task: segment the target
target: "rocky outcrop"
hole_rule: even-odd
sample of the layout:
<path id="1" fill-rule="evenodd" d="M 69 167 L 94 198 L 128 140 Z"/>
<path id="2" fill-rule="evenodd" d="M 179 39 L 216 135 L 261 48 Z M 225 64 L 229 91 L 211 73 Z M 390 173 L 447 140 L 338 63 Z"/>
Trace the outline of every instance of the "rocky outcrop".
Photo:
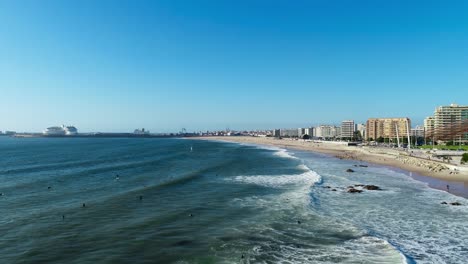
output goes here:
<path id="1" fill-rule="evenodd" d="M 346 191 L 349 193 L 360 193 L 363 191 L 358 189 L 352 188 L 350 188 Z"/>
<path id="2" fill-rule="evenodd" d="M 396 157 L 396 161 L 397 160 L 405 164 L 418 166 L 419 167 L 427 168 L 429 171 L 434 172 L 440 172 L 444 171 L 449 170 L 449 167 L 439 163 L 420 159 L 403 155 L 401 155 Z"/>
<path id="3" fill-rule="evenodd" d="M 378 186 L 374 185 L 366 185 L 362 188 L 368 190 L 380 190 L 382 189 Z"/>
<path id="4" fill-rule="evenodd" d="M 355 171 L 351 169 L 348 169 L 345 171 L 350 173 Z"/>

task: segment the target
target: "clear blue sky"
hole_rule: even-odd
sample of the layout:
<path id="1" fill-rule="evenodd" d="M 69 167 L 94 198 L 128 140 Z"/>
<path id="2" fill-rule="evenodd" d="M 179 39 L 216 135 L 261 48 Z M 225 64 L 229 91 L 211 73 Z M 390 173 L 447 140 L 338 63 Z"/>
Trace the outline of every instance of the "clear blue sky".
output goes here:
<path id="1" fill-rule="evenodd" d="M 362 122 L 371 117 L 387 117 L 408 116 L 417 124 L 433 113 L 435 106 L 453 103 L 468 104 L 468 1 L 337 1 L 327 0 L 289 1 L 193 0 L 185 1 L 5 1 L 0 2 L 0 130 L 40 131 L 45 127 L 64 123 L 76 125 L 80 131 L 131 131 L 139 126 L 155 131 L 178 131 L 182 126 L 190 130 L 225 128 L 243 129 L 305 126 L 321 123 L 338 123 L 346 118 Z"/>

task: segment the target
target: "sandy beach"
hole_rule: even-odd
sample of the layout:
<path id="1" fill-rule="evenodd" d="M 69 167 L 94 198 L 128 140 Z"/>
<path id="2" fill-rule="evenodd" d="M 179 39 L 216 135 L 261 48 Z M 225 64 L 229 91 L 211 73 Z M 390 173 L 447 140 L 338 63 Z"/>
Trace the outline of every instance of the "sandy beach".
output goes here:
<path id="1" fill-rule="evenodd" d="M 433 160 L 421 156 L 422 151 L 414 150 L 414 153 L 385 148 L 350 146 L 346 144 L 336 142 L 310 141 L 299 140 L 279 139 L 268 137 L 200 137 L 195 139 L 218 140 L 233 142 L 274 146 L 288 149 L 294 149 L 329 154 L 342 159 L 348 159 L 367 162 L 394 167 L 426 176 L 446 181 L 462 182 L 468 185 L 468 166 L 464 165 L 460 165 Z"/>

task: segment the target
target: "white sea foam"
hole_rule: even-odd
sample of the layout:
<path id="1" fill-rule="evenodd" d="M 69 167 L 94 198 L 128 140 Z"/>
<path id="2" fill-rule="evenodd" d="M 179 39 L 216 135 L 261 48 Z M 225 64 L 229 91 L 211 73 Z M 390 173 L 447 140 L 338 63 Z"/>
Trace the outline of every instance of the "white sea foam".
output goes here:
<path id="1" fill-rule="evenodd" d="M 259 149 L 264 149 L 274 151 L 273 155 L 280 157 L 294 159 L 298 159 L 298 158 L 294 156 L 286 149 L 274 146 L 260 145 L 257 144 L 241 143 L 241 145 L 255 147 Z"/>
<path id="2" fill-rule="evenodd" d="M 380 167 L 370 168 L 351 175 L 343 173 L 345 166 L 337 164 L 335 168 L 324 165 L 318 165 L 317 169 L 323 174 L 326 182 L 334 187 L 342 187 L 358 183 L 369 184 L 375 184 L 381 187 L 384 191 L 367 191 L 357 195 L 338 191 L 333 193 L 327 189 L 317 189 L 321 205 L 319 212 L 323 211 L 326 215 L 336 219 L 341 219 L 370 232 L 387 241 L 419 263 L 465 263 L 468 258 L 468 240 L 466 220 L 468 216 L 468 200 L 442 191 L 429 188 L 426 183 L 419 182 L 409 177 L 403 173 Z M 442 205 L 441 202 L 457 202 L 461 202 L 461 206 Z"/>
<path id="3" fill-rule="evenodd" d="M 320 181 L 321 177 L 315 172 L 310 169 L 304 165 L 299 165 L 306 171 L 302 174 L 280 175 L 264 175 L 242 176 L 234 176 L 233 181 L 250 184 L 254 184 L 267 187 L 276 188 L 281 188 L 289 186 L 293 186 L 310 187 L 314 184 Z"/>
<path id="4" fill-rule="evenodd" d="M 297 159 L 297 157 L 291 155 L 287 150 L 283 149 L 279 149 L 273 154 L 276 156 L 277 156 L 285 158 Z"/>
<path id="5" fill-rule="evenodd" d="M 242 199 L 233 201 L 236 206 L 247 207 L 269 208 L 272 211 L 277 211 L 288 210 L 294 207 L 308 207 L 310 203 L 310 190 L 313 185 L 321 181 L 321 176 L 304 165 L 297 166 L 305 171 L 301 174 L 271 175 L 236 176 L 229 179 L 230 180 L 239 183 L 256 185 L 284 190 L 284 192 L 280 194 L 275 194 L 263 196 L 254 196 L 246 197 Z"/>

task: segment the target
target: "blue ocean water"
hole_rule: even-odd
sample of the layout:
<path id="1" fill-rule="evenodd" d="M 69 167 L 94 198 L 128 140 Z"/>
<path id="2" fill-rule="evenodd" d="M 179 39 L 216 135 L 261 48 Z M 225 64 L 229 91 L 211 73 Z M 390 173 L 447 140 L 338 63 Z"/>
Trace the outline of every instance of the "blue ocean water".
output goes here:
<path id="1" fill-rule="evenodd" d="M 0 241 L 1 263 L 339 263 L 464 263 L 468 257 L 468 217 L 467 200 L 432 188 L 401 173 L 381 166 L 355 167 L 356 161 L 336 159 L 325 155 L 248 145 L 196 140 L 170 139 L 38 138 L 21 139 L 0 137 L 0 144 Z M 346 192 L 346 187 L 354 184 L 376 184 L 384 190 L 351 194 Z M 442 206 L 442 202 L 460 201 L 464 206 Z M 346 168 L 353 168 L 356 173 L 345 173 Z"/>

